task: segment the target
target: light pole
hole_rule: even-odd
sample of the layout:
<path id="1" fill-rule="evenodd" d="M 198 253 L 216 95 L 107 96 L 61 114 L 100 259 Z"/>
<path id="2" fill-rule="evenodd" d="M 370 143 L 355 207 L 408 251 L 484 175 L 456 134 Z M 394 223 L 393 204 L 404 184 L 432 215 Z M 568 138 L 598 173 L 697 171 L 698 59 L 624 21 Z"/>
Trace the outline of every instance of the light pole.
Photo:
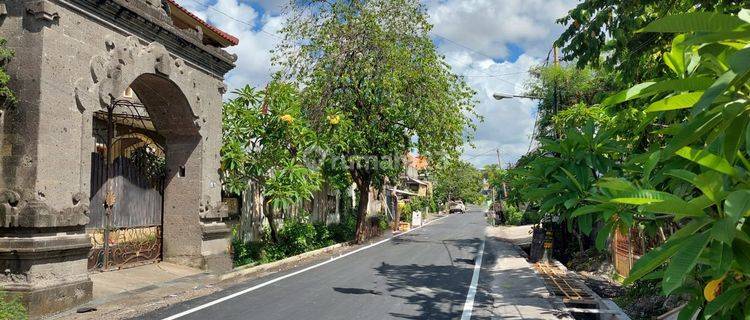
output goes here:
<path id="1" fill-rule="evenodd" d="M 500 93 L 494 93 L 493 96 L 496 100 L 510 99 L 514 98 L 518 98 L 533 99 L 540 100 L 543 98 L 539 97 L 536 97 L 524 95 L 519 95 Z"/>
<path id="2" fill-rule="evenodd" d="M 497 100 L 509 99 L 518 98 L 531 99 L 538 100 L 542 100 L 542 97 L 537 97 L 525 95 L 520 95 L 500 93 L 493 93 L 493 98 Z M 502 180 L 503 192 L 504 198 L 507 198 L 507 193 L 506 182 Z M 497 152 L 498 162 L 500 169 L 502 169 L 501 165 L 500 154 L 499 148 L 495 151 Z M 536 122 L 534 126 L 536 127 Z"/>

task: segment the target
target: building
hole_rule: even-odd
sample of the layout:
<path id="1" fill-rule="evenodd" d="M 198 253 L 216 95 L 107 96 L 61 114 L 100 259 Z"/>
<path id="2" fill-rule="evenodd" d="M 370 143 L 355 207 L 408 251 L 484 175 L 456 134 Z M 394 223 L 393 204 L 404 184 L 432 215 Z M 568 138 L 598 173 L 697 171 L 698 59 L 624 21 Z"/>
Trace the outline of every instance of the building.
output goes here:
<path id="1" fill-rule="evenodd" d="M 227 215 L 221 204 L 219 174 L 222 95 L 227 91 L 222 77 L 233 68 L 236 57 L 222 49 L 238 43 L 237 39 L 207 24 L 171 0 L 6 0 L 0 4 L 0 34 L 16 54 L 6 67 L 11 79 L 10 86 L 20 100 L 17 106 L 0 111 L 0 271 L 0 290 L 20 294 L 32 318 L 74 307 L 90 299 L 93 287 L 87 272 L 90 268 L 105 271 L 128 266 L 128 262 L 146 263 L 152 260 L 165 260 L 220 273 L 232 268 L 228 251 L 230 231 L 222 219 Z M 134 161 L 137 155 L 164 170 L 144 180 L 144 168 Z M 144 245 L 142 238 L 152 239 Z"/>

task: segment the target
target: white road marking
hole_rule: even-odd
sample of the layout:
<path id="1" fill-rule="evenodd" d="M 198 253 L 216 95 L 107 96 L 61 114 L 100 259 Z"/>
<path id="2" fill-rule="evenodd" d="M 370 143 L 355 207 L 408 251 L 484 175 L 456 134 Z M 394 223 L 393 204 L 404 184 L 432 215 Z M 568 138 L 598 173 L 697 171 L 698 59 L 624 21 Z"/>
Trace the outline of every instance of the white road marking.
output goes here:
<path id="1" fill-rule="evenodd" d="M 485 239 L 483 239 L 480 245 L 479 250 L 475 262 L 474 269 L 470 286 L 467 295 L 466 301 L 464 305 L 461 320 L 470 320 L 472 315 L 473 308 L 476 291 L 478 283 L 479 275 L 481 269 L 482 263 L 483 254 L 485 245 Z"/>
<path id="2" fill-rule="evenodd" d="M 171 320 L 180 318 L 206 308 L 234 298 L 256 290 L 280 281 L 294 276 L 319 267 L 343 258 L 376 246 L 426 226 L 433 222 L 438 221 L 448 216 L 446 216 L 431 221 L 419 227 L 414 228 L 402 233 L 395 235 L 391 237 L 352 251 L 331 259 L 308 267 L 289 274 L 285 275 L 279 277 L 257 285 L 218 299 L 196 307 L 168 317 L 162 320 Z"/>

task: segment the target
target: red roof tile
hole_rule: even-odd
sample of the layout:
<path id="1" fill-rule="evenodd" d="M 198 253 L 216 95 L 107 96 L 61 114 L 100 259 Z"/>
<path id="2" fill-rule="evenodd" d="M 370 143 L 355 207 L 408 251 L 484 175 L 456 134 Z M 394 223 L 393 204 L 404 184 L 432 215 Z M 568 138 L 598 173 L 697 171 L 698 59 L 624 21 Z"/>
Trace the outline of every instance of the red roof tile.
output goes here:
<path id="1" fill-rule="evenodd" d="M 233 45 L 239 44 L 239 39 L 211 25 L 180 5 L 174 0 L 166 0 L 171 4 L 189 16 L 194 19 L 203 26 L 215 32 L 224 39 L 228 41 Z"/>

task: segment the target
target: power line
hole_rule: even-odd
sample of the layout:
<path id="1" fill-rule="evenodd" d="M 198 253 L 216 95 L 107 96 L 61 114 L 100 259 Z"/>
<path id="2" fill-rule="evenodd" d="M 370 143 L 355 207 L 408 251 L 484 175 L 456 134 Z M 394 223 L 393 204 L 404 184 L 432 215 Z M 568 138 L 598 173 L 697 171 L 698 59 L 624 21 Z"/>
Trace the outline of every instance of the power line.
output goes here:
<path id="1" fill-rule="evenodd" d="M 199 5 L 204 7 L 204 9 L 210 9 L 225 16 L 230 19 L 239 23 L 249 26 L 251 30 L 255 29 L 255 24 L 236 18 L 235 17 L 215 8 L 214 7 L 201 2 L 197 0 L 189 0 Z M 266 31 L 261 28 L 257 30 L 262 33 L 267 35 L 279 40 L 283 40 L 282 38 L 276 35 Z"/>
<path id="2" fill-rule="evenodd" d="M 255 24 L 244 20 L 239 19 L 210 5 L 197 0 L 189 0 L 201 6 L 205 9 L 209 9 L 218 13 L 234 21 L 250 27 L 251 31 L 255 28 Z M 500 78 L 505 76 L 523 74 L 528 73 L 528 71 L 496 74 L 485 73 L 473 75 L 463 75 L 461 76 L 472 78 L 497 78 L 497 79 L 512 85 L 516 85 L 516 83 Z M 495 61 L 495 58 L 480 51 L 433 32 L 433 35 L 455 45 Z M 278 40 L 284 40 L 284 39 L 276 35 L 266 31 L 261 28 L 257 30 L 265 35 L 275 38 Z"/>

